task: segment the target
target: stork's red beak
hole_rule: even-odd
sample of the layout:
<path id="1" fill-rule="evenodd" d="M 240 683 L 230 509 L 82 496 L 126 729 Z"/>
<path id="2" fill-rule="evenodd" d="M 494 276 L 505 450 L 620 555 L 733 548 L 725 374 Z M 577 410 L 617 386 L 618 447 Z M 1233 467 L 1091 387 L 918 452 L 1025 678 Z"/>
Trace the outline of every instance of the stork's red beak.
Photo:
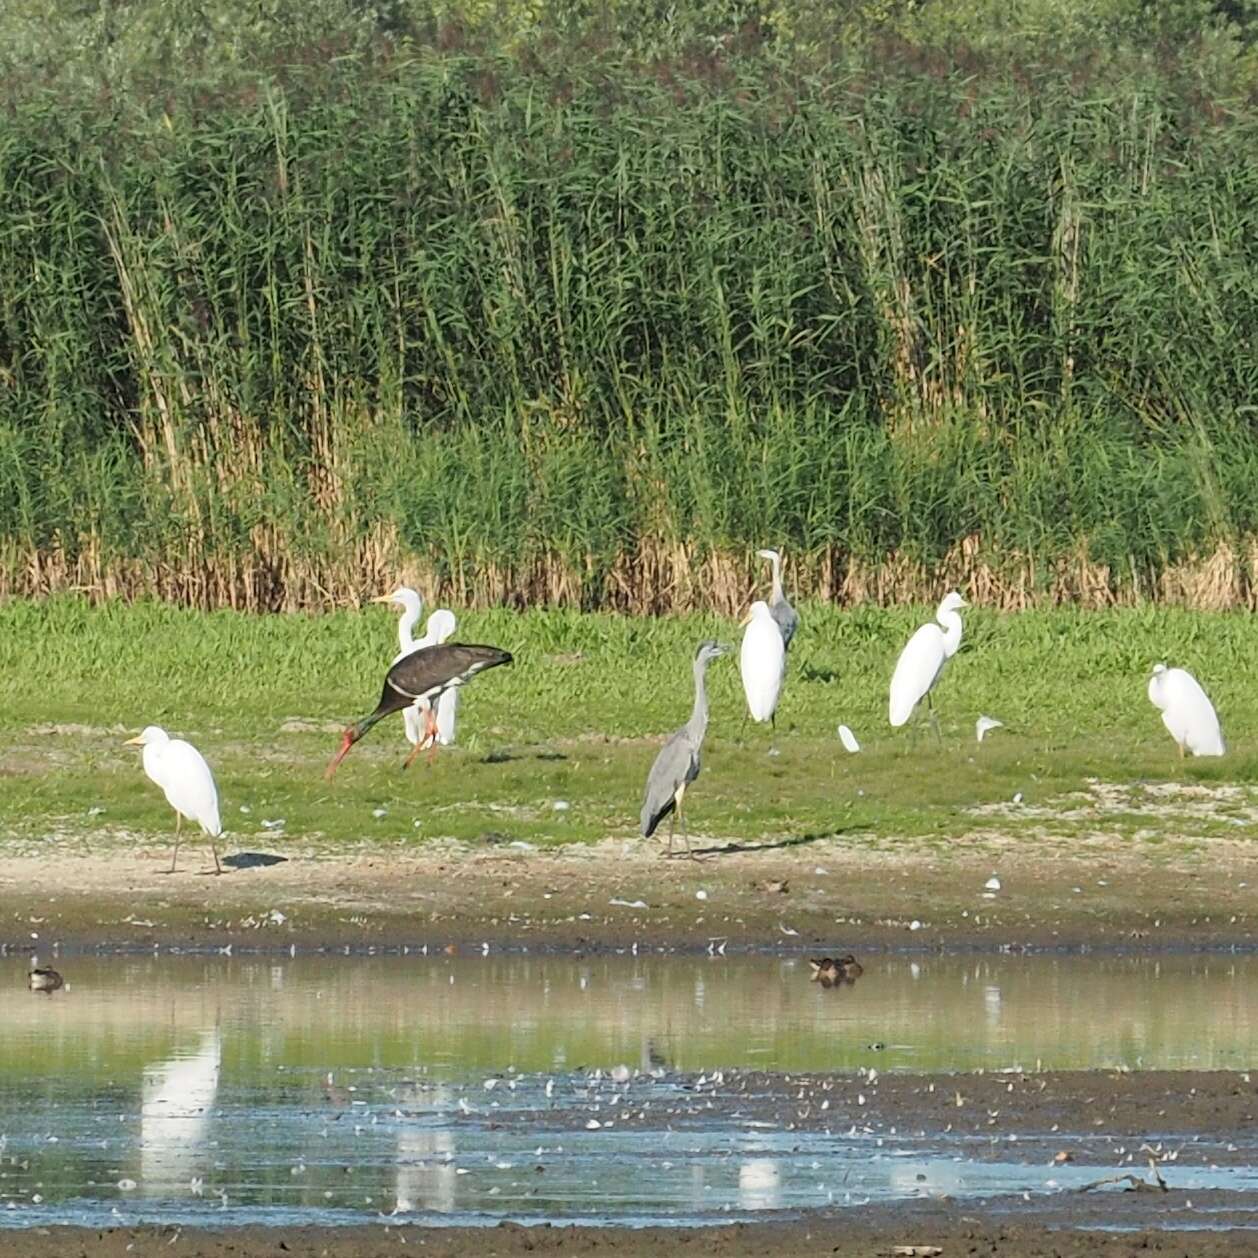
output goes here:
<path id="1" fill-rule="evenodd" d="M 330 781 L 337 768 L 352 746 L 354 741 L 352 728 L 344 732 L 341 746 L 330 761 L 325 771 L 325 778 Z"/>

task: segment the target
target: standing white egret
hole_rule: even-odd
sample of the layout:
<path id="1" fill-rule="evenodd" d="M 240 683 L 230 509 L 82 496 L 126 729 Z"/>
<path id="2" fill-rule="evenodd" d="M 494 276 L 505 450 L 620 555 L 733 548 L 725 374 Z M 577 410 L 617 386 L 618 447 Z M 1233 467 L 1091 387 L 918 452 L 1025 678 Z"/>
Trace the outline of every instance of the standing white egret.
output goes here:
<path id="1" fill-rule="evenodd" d="M 936 609 L 936 623 L 926 623 L 915 631 L 899 656 L 890 685 L 889 700 L 889 722 L 894 727 L 902 726 L 908 721 L 919 702 L 925 697 L 930 708 L 930 720 L 938 737 L 939 729 L 930 694 L 946 663 L 958 650 L 962 636 L 962 622 L 958 611 L 968 605 L 958 592 L 952 591 L 947 594 Z"/>
<path id="2" fill-rule="evenodd" d="M 422 614 L 423 600 L 416 590 L 406 586 L 400 586 L 390 593 L 374 597 L 371 601 L 375 603 L 386 603 L 397 607 L 401 613 L 398 623 L 398 634 L 399 650 L 392 660 L 393 665 L 416 649 L 431 644 L 425 639 L 415 640 L 414 630 Z M 424 724 L 417 704 L 403 712 L 404 729 L 407 740 L 413 746 L 418 746 L 424 736 Z"/>
<path id="3" fill-rule="evenodd" d="M 1196 756 L 1223 756 L 1225 748 L 1218 717 L 1212 704 L 1204 690 L 1190 672 L 1180 668 L 1168 668 L 1164 662 L 1154 666 L 1148 686 L 1148 698 L 1161 711 L 1163 723 L 1177 744 L 1182 759 L 1186 751 Z"/>
<path id="4" fill-rule="evenodd" d="M 136 737 L 125 741 L 129 745 L 141 745 L 143 767 L 147 776 L 162 789 L 177 818 L 175 844 L 169 873 L 175 872 L 181 823 L 184 817 L 197 823 L 209 839 L 217 875 L 222 873 L 214 841 L 222 832 L 216 786 L 208 763 L 197 749 L 184 740 L 170 738 L 165 729 L 149 725 Z"/>
<path id="5" fill-rule="evenodd" d="M 767 603 L 757 599 L 742 622 L 744 630 L 740 654 L 740 672 L 750 715 L 755 722 L 773 721 L 784 677 L 786 652 L 785 641 Z"/>
<path id="6" fill-rule="evenodd" d="M 441 692 L 436 704 L 435 741 L 442 746 L 450 746 L 455 742 L 459 695 L 458 687 Z M 425 642 L 430 645 L 444 644 L 457 629 L 457 619 L 449 609 L 440 608 L 433 612 L 426 625 Z"/>
<path id="7" fill-rule="evenodd" d="M 799 618 L 795 609 L 785 598 L 781 576 L 781 557 L 779 552 L 773 549 L 765 548 L 757 551 L 757 556 L 771 562 L 772 580 L 769 609 L 773 619 L 780 631 L 785 647 L 789 649 L 799 623 Z"/>
<path id="8" fill-rule="evenodd" d="M 423 597 L 410 587 L 401 586 L 389 594 L 374 597 L 371 601 L 395 605 L 402 612 L 398 624 L 399 651 L 392 660 L 394 664 L 416 650 L 444 643 L 455 631 L 457 624 L 454 614 L 447 609 L 438 609 L 431 614 L 421 638 L 414 638 L 414 629 L 422 614 Z M 421 699 L 403 713 L 405 737 L 412 746 L 424 751 L 438 744 L 446 746 L 454 743 L 459 697 L 455 688 L 443 692 L 438 699 L 435 717 L 429 699 Z"/>

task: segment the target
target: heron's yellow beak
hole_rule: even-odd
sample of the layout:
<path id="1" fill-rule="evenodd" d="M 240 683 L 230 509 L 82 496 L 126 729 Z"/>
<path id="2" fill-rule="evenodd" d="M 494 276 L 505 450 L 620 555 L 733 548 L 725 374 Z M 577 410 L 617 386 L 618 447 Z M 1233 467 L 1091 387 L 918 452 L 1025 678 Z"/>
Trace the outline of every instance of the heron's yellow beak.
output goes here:
<path id="1" fill-rule="evenodd" d="M 392 594 L 384 594 L 382 595 L 374 596 L 369 601 L 373 603 L 393 603 L 394 601 Z"/>
<path id="2" fill-rule="evenodd" d="M 137 736 L 124 741 L 124 745 L 134 745 L 143 746 L 143 741 L 141 736 Z"/>
<path id="3" fill-rule="evenodd" d="M 745 627 L 749 625 L 753 618 L 752 612 L 749 610 L 740 622 L 740 627 Z"/>

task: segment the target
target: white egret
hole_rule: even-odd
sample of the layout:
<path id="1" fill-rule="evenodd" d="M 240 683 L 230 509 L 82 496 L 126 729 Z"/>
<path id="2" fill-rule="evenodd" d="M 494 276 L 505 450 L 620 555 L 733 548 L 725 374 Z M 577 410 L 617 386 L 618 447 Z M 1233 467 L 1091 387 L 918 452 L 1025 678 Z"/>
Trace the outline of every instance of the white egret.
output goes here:
<path id="1" fill-rule="evenodd" d="M 147 776 L 162 789 L 177 818 L 175 843 L 170 871 L 175 872 L 181 823 L 184 817 L 197 823 L 209 839 L 217 875 L 222 872 L 213 839 L 222 834 L 217 790 L 209 765 L 197 749 L 184 740 L 170 738 L 165 729 L 149 725 L 137 737 L 127 740 L 127 745 L 141 745 L 143 767 Z"/>
<path id="2" fill-rule="evenodd" d="M 773 721 L 784 677 L 786 652 L 783 636 L 766 601 L 756 600 L 741 623 L 744 628 L 740 654 L 740 672 L 750 715 L 755 722 Z"/>
<path id="3" fill-rule="evenodd" d="M 435 742 L 442 746 L 449 746 L 455 743 L 459 693 L 458 688 L 451 688 L 441 693 L 437 701 L 435 724 Z M 457 628 L 457 619 L 449 609 L 440 608 L 433 612 L 426 625 L 425 640 L 428 645 L 440 645 L 446 642 Z M 430 745 L 434 735 L 429 734 Z"/>
<path id="4" fill-rule="evenodd" d="M 1154 666 L 1148 686 L 1148 698 L 1161 711 L 1163 722 L 1178 746 L 1182 758 L 1187 751 L 1196 756 L 1222 756 L 1225 748 L 1217 713 L 1204 690 L 1190 672 L 1180 668 L 1168 668 L 1164 662 Z"/>
<path id="5" fill-rule="evenodd" d="M 430 645 L 425 639 L 415 640 L 414 630 L 422 614 L 423 598 L 418 592 L 408 586 L 400 586 L 390 593 L 374 597 L 371 601 L 375 603 L 384 603 L 396 606 L 401 612 L 398 623 L 398 634 L 399 650 L 392 660 L 393 665 L 420 647 Z M 419 745 L 425 734 L 423 721 L 418 703 L 403 713 L 404 729 L 407 740 L 413 746 Z"/>
<path id="6" fill-rule="evenodd" d="M 928 623 L 919 627 L 906 644 L 898 659 L 890 685 L 889 700 L 889 722 L 894 727 L 902 726 L 908 721 L 919 702 L 926 697 L 930 711 L 930 719 L 938 737 L 939 731 L 930 694 L 946 663 L 958 650 L 962 636 L 962 622 L 958 610 L 968 605 L 958 592 L 952 591 L 947 594 L 936 609 L 936 623 Z"/>
<path id="7" fill-rule="evenodd" d="M 374 597 L 371 601 L 394 604 L 402 612 L 398 624 L 399 651 L 391 662 L 396 663 L 416 650 L 442 644 L 454 633 L 457 623 L 454 614 L 447 609 L 438 609 L 431 614 L 421 638 L 414 638 L 414 629 L 422 614 L 423 597 L 409 587 L 401 586 L 389 594 Z M 424 750 L 438 744 L 446 746 L 454 744 L 458 704 L 458 688 L 453 688 L 442 693 L 438 699 L 435 718 L 429 699 L 421 699 L 403 713 L 405 736 L 412 746 Z"/>
<path id="8" fill-rule="evenodd" d="M 799 625 L 799 618 L 795 609 L 785 598 L 781 577 L 781 557 L 779 552 L 773 549 L 765 548 L 757 551 L 757 556 L 771 562 L 771 593 L 769 601 L 769 610 L 782 635 L 784 646 L 788 649 Z"/>

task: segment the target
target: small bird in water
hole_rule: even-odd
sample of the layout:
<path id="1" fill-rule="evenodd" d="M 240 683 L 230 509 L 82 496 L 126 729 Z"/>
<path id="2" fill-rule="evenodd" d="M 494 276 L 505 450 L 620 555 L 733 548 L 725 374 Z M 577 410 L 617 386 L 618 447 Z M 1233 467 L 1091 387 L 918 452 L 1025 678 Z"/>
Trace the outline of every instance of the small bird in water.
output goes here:
<path id="1" fill-rule="evenodd" d="M 823 987 L 828 988 L 841 984 L 852 985 L 863 973 L 863 968 L 851 953 L 837 958 L 810 959 L 809 964 L 812 969 L 811 981 L 819 982 Z"/>
<path id="2" fill-rule="evenodd" d="M 28 977 L 28 984 L 31 991 L 49 994 L 64 987 L 63 975 L 51 967 L 39 967 L 37 955 L 31 957 L 31 966 Z"/>

